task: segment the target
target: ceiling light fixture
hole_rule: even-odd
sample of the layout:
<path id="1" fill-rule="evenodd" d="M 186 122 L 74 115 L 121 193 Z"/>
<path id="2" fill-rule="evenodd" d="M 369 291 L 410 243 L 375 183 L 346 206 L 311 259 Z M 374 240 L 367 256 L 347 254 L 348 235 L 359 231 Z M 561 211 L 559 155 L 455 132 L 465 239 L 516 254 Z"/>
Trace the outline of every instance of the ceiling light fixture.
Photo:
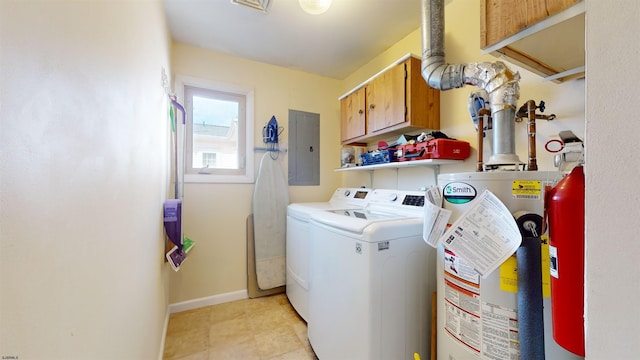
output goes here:
<path id="1" fill-rule="evenodd" d="M 300 5 L 302 9 L 306 12 L 310 14 L 316 15 L 321 14 L 327 11 L 331 5 L 332 0 L 299 0 Z"/>

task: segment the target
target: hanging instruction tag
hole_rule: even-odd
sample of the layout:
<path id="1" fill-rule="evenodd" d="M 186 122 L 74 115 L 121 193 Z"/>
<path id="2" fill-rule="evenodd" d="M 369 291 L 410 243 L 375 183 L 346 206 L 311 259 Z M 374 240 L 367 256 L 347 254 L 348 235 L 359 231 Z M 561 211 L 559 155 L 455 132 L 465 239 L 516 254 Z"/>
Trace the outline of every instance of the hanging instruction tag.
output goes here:
<path id="1" fill-rule="evenodd" d="M 511 213 L 503 203 L 489 190 L 485 190 L 477 199 L 473 201 L 473 205 L 453 223 L 440 239 L 446 248 L 452 251 L 472 266 L 484 279 L 519 248 L 522 239 L 517 224 Z"/>
<path id="2" fill-rule="evenodd" d="M 442 199 L 440 187 L 434 186 L 427 190 L 425 203 L 423 208 L 424 212 L 423 218 L 424 222 L 423 229 L 423 238 L 426 243 L 435 248 L 437 247 L 438 241 L 444 232 L 449 219 L 451 215 L 451 211 L 442 208 Z"/>

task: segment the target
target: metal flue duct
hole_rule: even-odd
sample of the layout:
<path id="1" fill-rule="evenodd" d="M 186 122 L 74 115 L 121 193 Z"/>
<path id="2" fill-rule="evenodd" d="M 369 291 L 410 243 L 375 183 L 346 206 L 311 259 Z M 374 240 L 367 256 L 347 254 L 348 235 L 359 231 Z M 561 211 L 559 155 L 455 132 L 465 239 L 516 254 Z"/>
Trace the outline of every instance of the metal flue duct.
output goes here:
<path id="1" fill-rule="evenodd" d="M 517 164 L 522 164 L 515 152 L 515 116 L 519 92 L 519 73 L 513 72 L 502 62 L 488 62 L 464 64 L 446 64 L 444 49 L 444 0 L 422 0 L 422 73 L 423 77 L 430 87 L 440 90 L 447 90 L 461 87 L 465 85 L 472 85 L 486 90 L 489 95 L 489 101 L 493 124 L 492 157 L 485 163 L 490 166 Z"/>

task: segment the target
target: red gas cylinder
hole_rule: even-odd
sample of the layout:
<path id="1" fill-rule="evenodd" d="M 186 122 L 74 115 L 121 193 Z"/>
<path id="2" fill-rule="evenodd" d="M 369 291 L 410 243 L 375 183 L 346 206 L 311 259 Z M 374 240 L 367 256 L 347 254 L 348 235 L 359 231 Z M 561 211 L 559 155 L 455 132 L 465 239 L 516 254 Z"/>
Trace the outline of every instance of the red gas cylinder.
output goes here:
<path id="1" fill-rule="evenodd" d="M 558 344 L 569 351 L 581 356 L 585 357 L 584 330 L 584 217 L 585 189 L 583 167 L 577 166 L 566 176 L 553 187 L 547 195 L 547 209 L 549 228 L 549 244 L 551 275 L 551 302 L 553 337 Z"/>

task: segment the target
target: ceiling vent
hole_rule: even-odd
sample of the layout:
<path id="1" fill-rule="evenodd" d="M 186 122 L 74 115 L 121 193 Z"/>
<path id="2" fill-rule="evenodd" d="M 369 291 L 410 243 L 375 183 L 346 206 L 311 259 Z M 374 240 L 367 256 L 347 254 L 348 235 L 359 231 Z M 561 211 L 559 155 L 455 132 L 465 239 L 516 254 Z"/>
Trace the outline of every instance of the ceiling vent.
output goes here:
<path id="1" fill-rule="evenodd" d="M 236 5 L 241 5 L 260 11 L 266 13 L 270 4 L 270 0 L 231 0 L 231 3 L 238 4 Z"/>

